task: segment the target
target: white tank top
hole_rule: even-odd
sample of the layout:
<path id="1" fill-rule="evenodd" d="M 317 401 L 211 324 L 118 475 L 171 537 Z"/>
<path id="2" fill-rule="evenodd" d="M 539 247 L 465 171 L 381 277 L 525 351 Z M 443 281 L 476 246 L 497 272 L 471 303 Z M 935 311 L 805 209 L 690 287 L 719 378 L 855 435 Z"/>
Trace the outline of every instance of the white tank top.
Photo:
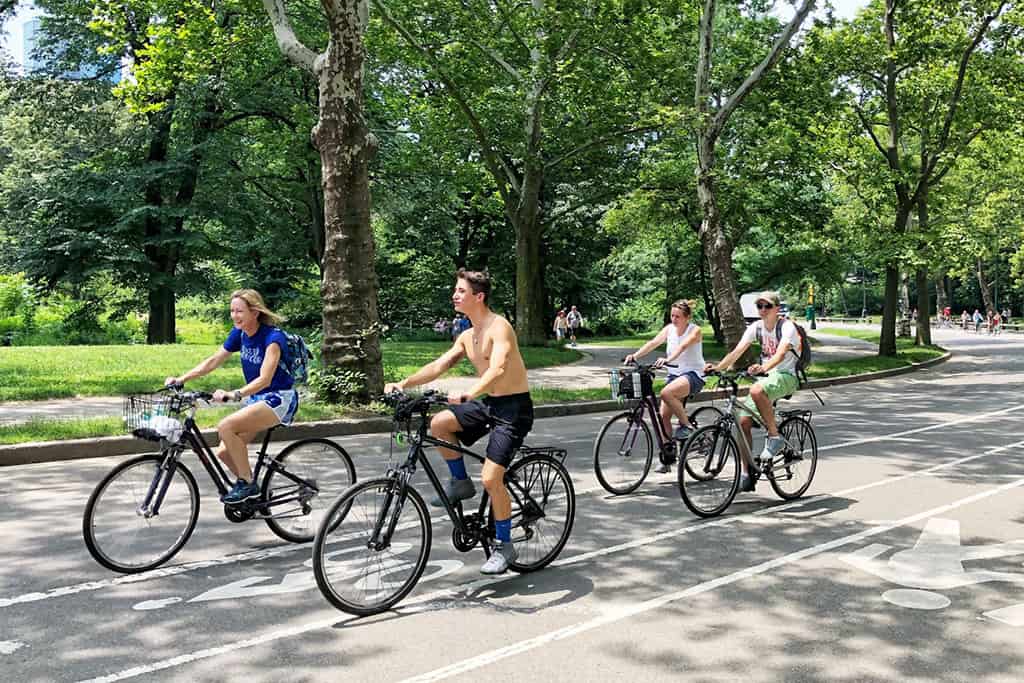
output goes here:
<path id="1" fill-rule="evenodd" d="M 700 377 L 704 377 L 704 367 L 705 363 L 702 348 L 702 341 L 698 341 L 687 348 L 667 366 L 669 374 L 680 375 L 690 371 L 696 372 Z M 677 331 L 675 325 L 669 325 L 667 340 L 667 356 L 671 356 L 679 347 L 682 340 L 698 326 L 690 322 L 681 335 Z"/>

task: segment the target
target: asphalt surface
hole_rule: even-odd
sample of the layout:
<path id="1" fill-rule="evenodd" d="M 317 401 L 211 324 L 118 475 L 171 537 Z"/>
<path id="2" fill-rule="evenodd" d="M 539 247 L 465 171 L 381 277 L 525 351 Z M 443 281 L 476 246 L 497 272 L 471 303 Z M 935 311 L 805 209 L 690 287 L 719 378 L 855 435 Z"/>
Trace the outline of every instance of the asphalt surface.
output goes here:
<path id="1" fill-rule="evenodd" d="M 591 464 L 591 443 L 608 414 L 539 420 L 530 441 L 564 446 L 578 496 L 572 538 L 555 564 L 539 573 L 488 578 L 476 572 L 484 558 L 480 550 L 464 555 L 450 548 L 450 523 L 435 519 L 431 563 L 419 586 L 392 612 L 360 620 L 334 610 L 319 594 L 310 571 L 310 548 L 282 543 L 261 522 L 227 523 L 202 470 L 190 459 L 205 496 L 196 532 L 179 556 L 155 572 L 125 579 L 96 565 L 82 544 L 80 516 L 92 487 L 121 457 L 6 468 L 0 483 L 0 678 L 11 681 L 151 680 L 156 681 L 486 680 L 903 681 L 1018 681 L 1024 678 L 1024 568 L 1024 429 L 1024 340 L 950 336 L 939 341 L 956 352 L 952 361 L 919 373 L 820 392 L 828 405 L 822 407 L 807 393 L 790 404 L 812 409 L 820 450 L 818 473 L 805 499 L 784 504 L 762 483 L 754 494 L 741 494 L 725 516 L 699 521 L 682 505 L 673 475 L 652 474 L 634 495 L 612 498 L 596 483 Z M 360 480 L 381 474 L 389 464 L 388 439 L 378 434 L 341 439 L 355 460 Z"/>

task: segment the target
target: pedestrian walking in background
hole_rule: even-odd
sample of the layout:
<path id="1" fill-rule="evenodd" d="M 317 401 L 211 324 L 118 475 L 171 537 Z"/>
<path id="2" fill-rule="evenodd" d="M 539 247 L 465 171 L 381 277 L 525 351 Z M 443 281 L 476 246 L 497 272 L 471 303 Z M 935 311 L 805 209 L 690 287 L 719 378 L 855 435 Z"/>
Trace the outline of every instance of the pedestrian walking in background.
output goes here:
<path id="1" fill-rule="evenodd" d="M 974 330 L 976 333 L 980 331 L 980 326 L 984 319 L 979 310 L 976 308 L 972 316 L 974 325 Z"/>
<path id="2" fill-rule="evenodd" d="M 568 322 L 566 313 L 564 309 L 557 311 L 553 326 L 553 330 L 556 337 L 556 341 L 560 342 L 564 340 L 567 334 L 568 328 Z"/>
<path id="3" fill-rule="evenodd" d="M 574 304 L 567 315 L 567 320 L 569 328 L 570 340 L 570 346 L 575 348 L 577 345 L 577 334 L 582 325 L 582 315 Z"/>

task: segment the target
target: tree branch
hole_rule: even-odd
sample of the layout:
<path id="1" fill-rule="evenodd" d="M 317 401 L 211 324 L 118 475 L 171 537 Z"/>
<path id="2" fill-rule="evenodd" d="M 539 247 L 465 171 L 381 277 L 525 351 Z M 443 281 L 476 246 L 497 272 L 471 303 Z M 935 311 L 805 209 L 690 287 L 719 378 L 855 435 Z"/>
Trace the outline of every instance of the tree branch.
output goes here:
<path id="1" fill-rule="evenodd" d="M 926 180 L 934 170 L 940 156 L 945 150 L 949 137 L 954 117 L 961 99 L 963 86 L 969 61 L 972 55 L 981 43 L 989 27 L 1002 12 L 1007 3 L 1003 0 L 992 14 L 985 17 L 974 36 L 971 42 L 965 49 L 961 56 L 958 68 L 956 83 L 950 97 L 948 109 L 945 116 L 941 132 L 927 169 L 922 174 Z"/>
<path id="2" fill-rule="evenodd" d="M 591 140 L 557 157 L 545 164 L 545 169 L 550 169 L 580 153 L 609 141 L 621 138 L 636 133 L 644 133 L 658 130 L 659 126 L 643 126 L 614 132 Z"/>
<path id="3" fill-rule="evenodd" d="M 784 50 L 789 44 L 803 22 L 814 6 L 816 0 L 805 0 L 773 45 L 769 53 L 748 76 L 726 101 L 715 116 L 712 122 L 712 129 L 715 137 L 723 130 L 726 123 L 731 115 L 764 76 L 780 60 Z"/>
<path id="4" fill-rule="evenodd" d="M 427 59 L 452 98 L 466 117 L 471 128 L 478 139 L 485 165 L 493 176 L 506 208 L 510 205 L 509 185 L 517 195 L 520 191 L 519 182 L 513 170 L 495 151 L 485 130 L 458 86 L 441 63 L 435 53 L 421 45 L 406 27 L 396 20 L 382 0 L 371 0 L 377 8 L 385 22 L 393 28 L 410 45 Z"/>
<path id="5" fill-rule="evenodd" d="M 853 108 L 861 122 L 864 128 L 869 135 L 871 139 L 882 156 L 888 160 L 888 154 L 878 138 L 874 132 L 872 122 L 868 120 L 860 106 L 854 104 Z"/>
<path id="6" fill-rule="evenodd" d="M 475 39 L 470 39 L 469 42 L 476 47 L 493 61 L 497 65 L 513 77 L 518 82 L 522 82 L 522 77 L 519 71 L 505 60 L 500 54 L 484 45 Z"/>
<path id="7" fill-rule="evenodd" d="M 298 67 L 310 73 L 314 73 L 317 56 L 315 52 L 301 43 L 295 34 L 285 10 L 284 0 L 263 0 L 263 5 L 270 18 L 279 49 L 286 58 Z"/>

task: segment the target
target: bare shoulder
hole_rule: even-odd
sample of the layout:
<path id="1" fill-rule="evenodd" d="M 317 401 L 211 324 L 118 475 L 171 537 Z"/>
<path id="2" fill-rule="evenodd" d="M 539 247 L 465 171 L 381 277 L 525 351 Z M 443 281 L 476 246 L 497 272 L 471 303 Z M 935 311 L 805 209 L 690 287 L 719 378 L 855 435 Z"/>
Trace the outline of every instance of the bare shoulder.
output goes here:
<path id="1" fill-rule="evenodd" d="M 496 316 L 489 331 L 493 334 L 495 338 L 499 338 L 503 340 L 516 340 L 516 335 L 515 330 L 511 323 L 504 317 L 496 314 Z"/>

